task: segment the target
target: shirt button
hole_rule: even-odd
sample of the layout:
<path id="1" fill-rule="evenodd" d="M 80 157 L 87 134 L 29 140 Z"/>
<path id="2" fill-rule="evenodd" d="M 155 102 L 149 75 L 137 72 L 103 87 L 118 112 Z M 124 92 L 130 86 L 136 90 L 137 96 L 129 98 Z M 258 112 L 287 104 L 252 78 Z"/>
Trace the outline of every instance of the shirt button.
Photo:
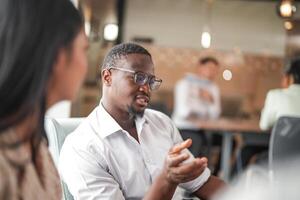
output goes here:
<path id="1" fill-rule="evenodd" d="M 148 156 L 144 156 L 145 161 L 149 164 L 151 163 L 151 161 Z"/>
<path id="2" fill-rule="evenodd" d="M 95 147 L 90 146 L 89 148 L 89 152 L 93 154 L 96 154 L 96 152 L 94 148 Z"/>

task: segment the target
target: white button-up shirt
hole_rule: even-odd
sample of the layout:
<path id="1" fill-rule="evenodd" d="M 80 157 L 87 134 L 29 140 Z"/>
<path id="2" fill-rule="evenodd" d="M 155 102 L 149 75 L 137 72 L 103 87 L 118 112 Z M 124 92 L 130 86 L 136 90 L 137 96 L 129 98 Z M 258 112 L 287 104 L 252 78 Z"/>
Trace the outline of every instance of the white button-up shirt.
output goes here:
<path id="1" fill-rule="evenodd" d="M 283 89 L 276 89 L 270 90 L 267 94 L 263 110 L 262 111 L 260 121 L 260 128 L 263 130 L 267 130 L 271 128 L 281 116 L 291 116 L 300 117 L 300 103 L 299 105 L 300 97 L 300 85 L 298 84 L 293 84 L 288 87 L 289 88 Z"/>
<path id="2" fill-rule="evenodd" d="M 154 180 L 163 168 L 164 161 L 170 148 L 176 144 L 183 141 L 177 129 L 168 116 L 157 111 L 146 109 L 143 118 L 137 118 L 135 122 L 140 144 L 126 131 L 121 128 L 120 126 L 100 104 L 86 119 L 76 130 L 67 137 L 62 148 L 59 163 L 59 170 L 62 177 L 75 199 L 106 199 L 117 200 L 126 199 L 131 200 L 142 199 L 145 194 Z M 210 175 L 210 171 L 207 167 L 199 177 L 192 181 L 186 183 L 180 184 L 181 187 L 193 192 L 199 188 L 206 182 Z M 177 196 L 172 199 L 178 199 Z"/>
<path id="3" fill-rule="evenodd" d="M 199 127 L 195 127 L 187 118 L 191 115 L 193 115 L 200 119 L 215 119 L 219 117 L 221 112 L 220 99 L 220 94 L 219 89 L 216 84 L 209 80 L 199 78 L 198 76 L 191 74 L 187 74 L 184 78 L 177 83 L 175 89 L 175 97 L 174 108 L 173 119 L 178 128 L 183 129 L 187 128 L 188 129 L 199 129 Z M 209 102 L 200 97 L 200 90 L 205 90 L 209 92 L 212 96 L 214 101 L 213 102 Z"/>

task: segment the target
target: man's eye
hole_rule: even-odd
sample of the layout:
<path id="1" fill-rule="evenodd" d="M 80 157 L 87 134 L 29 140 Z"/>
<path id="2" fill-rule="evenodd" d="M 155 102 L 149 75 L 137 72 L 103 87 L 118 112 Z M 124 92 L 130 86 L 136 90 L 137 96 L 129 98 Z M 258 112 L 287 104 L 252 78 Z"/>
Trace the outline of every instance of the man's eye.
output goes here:
<path id="1" fill-rule="evenodd" d="M 140 74 L 140 75 L 137 76 L 137 80 L 141 81 L 145 79 L 145 76 L 144 76 Z"/>

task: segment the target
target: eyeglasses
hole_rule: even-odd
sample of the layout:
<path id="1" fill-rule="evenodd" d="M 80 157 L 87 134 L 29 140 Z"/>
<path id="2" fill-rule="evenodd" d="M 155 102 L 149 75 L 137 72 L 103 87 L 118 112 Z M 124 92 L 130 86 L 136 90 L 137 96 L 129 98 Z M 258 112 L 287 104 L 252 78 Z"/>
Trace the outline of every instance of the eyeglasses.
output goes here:
<path id="1" fill-rule="evenodd" d="M 130 70 L 128 69 L 121 68 L 115 67 L 110 67 L 109 70 L 113 69 L 125 72 L 128 72 L 133 74 L 133 79 L 136 84 L 140 86 L 142 86 L 146 84 L 149 84 L 150 89 L 153 90 L 157 90 L 160 86 L 162 82 L 162 80 L 155 77 L 156 76 L 150 75 L 148 74 L 143 72 Z"/>

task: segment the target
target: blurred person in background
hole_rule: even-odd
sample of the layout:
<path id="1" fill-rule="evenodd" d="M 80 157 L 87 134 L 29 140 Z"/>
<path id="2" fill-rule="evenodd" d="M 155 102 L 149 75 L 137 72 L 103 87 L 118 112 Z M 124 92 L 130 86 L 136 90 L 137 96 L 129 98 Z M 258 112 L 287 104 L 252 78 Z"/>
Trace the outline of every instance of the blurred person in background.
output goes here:
<path id="1" fill-rule="evenodd" d="M 208 120 L 217 119 L 220 115 L 221 111 L 220 100 L 220 95 L 219 88 L 214 82 L 219 69 L 219 62 L 215 58 L 211 57 L 205 57 L 198 60 L 196 75 L 189 73 L 181 80 L 176 84 L 175 89 L 175 97 L 173 119 L 176 125 L 179 129 L 184 140 L 185 139 L 190 138 L 194 141 L 190 149 L 194 156 L 207 156 L 208 153 L 207 150 L 208 141 L 203 130 L 193 126 L 190 121 L 192 119 Z"/>
<path id="2" fill-rule="evenodd" d="M 280 117 L 285 116 L 291 116 L 300 117 L 300 104 L 299 106 L 300 98 L 300 57 L 296 57 L 290 60 L 284 70 L 284 75 L 281 84 L 282 88 L 276 89 L 272 89 L 267 93 L 265 101 L 264 106 L 261 113 L 259 125 L 261 129 L 266 131 L 270 131 Z M 255 164 L 266 165 L 268 158 L 268 145 L 247 145 L 242 148 L 241 153 L 241 157 L 242 167 L 244 168 L 250 164 Z"/>
<path id="3" fill-rule="evenodd" d="M 300 104 L 299 106 L 300 98 L 300 57 L 296 57 L 289 62 L 285 69 L 285 84 L 288 88 L 270 90 L 267 94 L 265 102 L 264 107 L 261 114 L 259 127 L 263 130 L 267 130 L 272 128 L 272 127 L 281 116 L 300 116 Z"/>
<path id="4" fill-rule="evenodd" d="M 83 21 L 77 10 L 69 0 L 0 0 L 0 103 L 0 199 L 10 200 L 21 199 L 25 200 L 46 199 L 61 199 L 62 194 L 59 177 L 47 147 L 47 139 L 44 128 L 44 115 L 47 108 L 61 100 L 70 100 L 74 99 L 87 71 L 87 63 L 86 52 L 88 45 L 83 29 Z"/>

